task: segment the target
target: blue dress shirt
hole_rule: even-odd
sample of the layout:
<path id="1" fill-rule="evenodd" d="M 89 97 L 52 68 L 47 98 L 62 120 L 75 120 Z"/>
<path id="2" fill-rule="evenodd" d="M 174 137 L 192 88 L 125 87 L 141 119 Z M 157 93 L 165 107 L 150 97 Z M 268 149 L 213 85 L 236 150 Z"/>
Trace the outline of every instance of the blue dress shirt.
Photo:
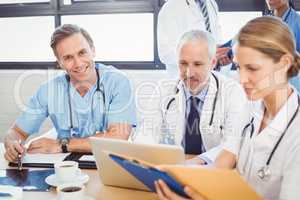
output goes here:
<path id="1" fill-rule="evenodd" d="M 193 96 L 198 98 L 199 100 L 200 98 L 199 106 L 198 104 L 197 110 L 200 116 L 201 114 L 202 108 L 204 104 L 204 101 L 208 91 L 209 85 L 208 83 L 197 95 L 192 95 L 190 91 L 184 86 L 184 91 L 186 95 L 186 116 L 188 116 L 189 111 L 190 113 L 191 103 L 191 98 L 189 97 Z"/>

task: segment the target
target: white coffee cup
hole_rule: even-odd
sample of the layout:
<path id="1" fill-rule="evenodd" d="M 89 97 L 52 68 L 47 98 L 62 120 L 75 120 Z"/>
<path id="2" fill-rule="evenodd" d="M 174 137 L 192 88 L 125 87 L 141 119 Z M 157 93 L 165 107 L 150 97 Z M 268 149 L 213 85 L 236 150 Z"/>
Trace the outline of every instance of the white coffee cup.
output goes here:
<path id="1" fill-rule="evenodd" d="M 55 174 L 59 182 L 71 182 L 75 180 L 78 174 L 79 169 L 78 166 L 78 162 L 72 161 L 61 161 L 63 162 L 58 162 L 54 164 L 54 166 Z"/>
<path id="2" fill-rule="evenodd" d="M 80 200 L 84 199 L 84 187 L 82 184 L 78 183 L 64 183 L 66 184 L 62 184 L 57 187 L 58 199 L 59 200 Z"/>

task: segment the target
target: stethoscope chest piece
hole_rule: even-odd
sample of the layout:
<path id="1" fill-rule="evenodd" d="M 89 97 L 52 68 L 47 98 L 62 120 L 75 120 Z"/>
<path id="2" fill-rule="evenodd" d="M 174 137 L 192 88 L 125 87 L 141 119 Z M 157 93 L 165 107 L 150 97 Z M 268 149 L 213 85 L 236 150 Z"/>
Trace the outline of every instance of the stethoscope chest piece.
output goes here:
<path id="1" fill-rule="evenodd" d="M 270 179 L 271 173 L 271 171 L 268 165 L 265 165 L 265 166 L 258 170 L 257 174 L 259 178 L 266 181 Z"/>
<path id="2" fill-rule="evenodd" d="M 70 128 L 70 133 L 71 137 L 75 137 L 76 135 L 76 133 L 74 129 L 72 128 Z"/>

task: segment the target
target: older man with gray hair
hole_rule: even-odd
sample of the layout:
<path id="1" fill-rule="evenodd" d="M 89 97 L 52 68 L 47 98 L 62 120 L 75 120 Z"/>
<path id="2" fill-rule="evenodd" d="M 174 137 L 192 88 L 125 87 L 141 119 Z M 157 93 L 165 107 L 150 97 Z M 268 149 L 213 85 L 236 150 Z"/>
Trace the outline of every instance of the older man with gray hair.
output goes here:
<path id="1" fill-rule="evenodd" d="M 216 42 L 209 32 L 197 30 L 191 30 L 183 35 L 180 40 L 177 47 L 179 72 L 180 79 L 174 91 L 168 93 L 161 101 L 163 117 L 161 125 L 168 128 L 168 137 L 174 140 L 160 140 L 161 142 L 168 141 L 171 143 L 183 146 L 186 154 L 200 155 L 187 162 L 202 164 L 213 162 L 219 167 L 226 167 L 231 168 L 235 165 L 235 161 L 240 147 L 241 136 L 242 130 L 249 118 L 248 113 L 248 102 L 242 88 L 237 82 L 226 77 L 216 72 L 212 71 L 217 61 L 216 56 Z M 160 138 L 164 138 L 166 132 L 161 132 Z"/>

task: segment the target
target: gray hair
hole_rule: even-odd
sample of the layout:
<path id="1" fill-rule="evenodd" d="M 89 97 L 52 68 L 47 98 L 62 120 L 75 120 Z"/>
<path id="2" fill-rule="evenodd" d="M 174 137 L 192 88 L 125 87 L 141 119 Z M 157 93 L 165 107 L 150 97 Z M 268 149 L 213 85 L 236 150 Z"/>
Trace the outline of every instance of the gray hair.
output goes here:
<path id="1" fill-rule="evenodd" d="M 88 32 L 84 29 L 76 25 L 72 24 L 65 24 L 61 26 L 56 28 L 56 29 L 52 35 L 51 38 L 50 45 L 54 52 L 55 56 L 57 56 L 56 47 L 59 42 L 64 39 L 75 34 L 80 33 L 81 33 L 88 43 L 91 48 L 94 48 L 94 44 L 92 39 Z"/>
<path id="2" fill-rule="evenodd" d="M 183 34 L 178 43 L 177 48 L 177 54 L 179 58 L 179 54 L 183 46 L 187 43 L 193 41 L 206 41 L 208 46 L 208 51 L 209 59 L 211 59 L 215 56 L 217 48 L 217 45 L 215 40 L 210 33 L 206 31 L 196 30 L 191 30 Z"/>

